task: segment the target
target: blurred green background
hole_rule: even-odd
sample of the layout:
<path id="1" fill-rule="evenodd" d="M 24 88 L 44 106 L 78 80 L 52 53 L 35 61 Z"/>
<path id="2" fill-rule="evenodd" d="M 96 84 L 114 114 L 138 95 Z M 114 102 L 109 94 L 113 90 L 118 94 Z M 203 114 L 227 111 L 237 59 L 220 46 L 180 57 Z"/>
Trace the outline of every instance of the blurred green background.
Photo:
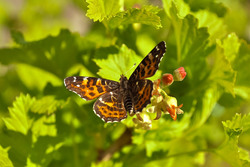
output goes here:
<path id="1" fill-rule="evenodd" d="M 86 1 L 76 0 L 0 0 L 0 134 L 0 166 L 135 166 L 248 166 L 250 162 L 249 152 L 250 148 L 250 114 L 250 86 L 249 81 L 250 73 L 248 67 L 250 63 L 250 0 L 223 0 L 219 1 L 211 0 L 196 1 L 188 0 L 154 0 L 150 1 L 138 0 L 119 1 L 111 0 L 104 1 L 90 0 Z M 177 98 L 179 104 L 183 104 L 184 115 L 178 115 L 176 122 L 168 115 L 164 115 L 158 120 L 153 120 L 154 114 L 149 115 L 152 121 L 152 130 L 136 129 L 131 117 L 121 123 L 106 124 L 96 116 L 92 110 L 94 101 L 84 101 L 76 95 L 66 90 L 63 84 L 63 79 L 69 76 L 77 75 L 101 77 L 118 81 L 120 74 L 131 75 L 134 63 L 138 64 L 155 45 L 162 40 L 167 42 L 167 51 L 161 63 L 160 68 L 153 79 L 157 79 L 164 73 L 171 73 L 175 69 L 182 66 L 187 70 L 187 76 L 183 82 L 176 82 L 164 91 Z"/>

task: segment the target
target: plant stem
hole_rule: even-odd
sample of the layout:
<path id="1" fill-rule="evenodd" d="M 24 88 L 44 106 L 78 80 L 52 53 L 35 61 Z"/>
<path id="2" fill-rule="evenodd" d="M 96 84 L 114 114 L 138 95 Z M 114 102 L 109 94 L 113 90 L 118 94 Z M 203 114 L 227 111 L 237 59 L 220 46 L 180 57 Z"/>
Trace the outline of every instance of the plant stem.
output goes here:
<path id="1" fill-rule="evenodd" d="M 131 140 L 132 134 L 132 129 L 128 128 L 126 128 L 126 129 L 122 135 L 115 141 L 114 142 L 109 148 L 104 151 L 100 151 L 97 159 L 97 162 L 106 161 L 110 159 L 114 153 L 122 149 L 124 146 L 129 145 L 132 143 L 132 138 Z"/>

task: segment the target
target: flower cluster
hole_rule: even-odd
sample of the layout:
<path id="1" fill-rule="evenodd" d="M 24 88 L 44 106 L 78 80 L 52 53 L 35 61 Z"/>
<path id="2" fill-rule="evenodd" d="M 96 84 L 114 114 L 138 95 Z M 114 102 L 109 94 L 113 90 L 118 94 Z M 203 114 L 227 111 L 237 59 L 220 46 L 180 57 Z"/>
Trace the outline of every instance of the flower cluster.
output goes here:
<path id="1" fill-rule="evenodd" d="M 152 93 L 153 95 L 151 99 L 151 106 L 146 108 L 141 114 L 137 114 L 137 118 L 134 118 L 133 121 L 135 124 L 137 128 L 146 129 L 151 129 L 152 124 L 151 126 L 152 121 L 149 116 L 145 111 L 145 110 L 150 113 L 156 113 L 156 118 L 153 120 L 157 120 L 161 117 L 162 113 L 166 114 L 170 114 L 170 115 L 175 121 L 177 118 L 177 114 L 181 114 L 185 113 L 181 110 L 182 104 L 178 106 L 177 103 L 177 99 L 168 95 L 167 94 L 162 88 L 162 86 L 169 86 L 175 81 L 181 81 L 185 78 L 186 74 L 185 70 L 182 66 L 173 72 L 173 75 L 168 73 L 164 74 L 163 73 L 162 79 L 157 79 L 159 80 L 154 81 L 154 88 Z"/>

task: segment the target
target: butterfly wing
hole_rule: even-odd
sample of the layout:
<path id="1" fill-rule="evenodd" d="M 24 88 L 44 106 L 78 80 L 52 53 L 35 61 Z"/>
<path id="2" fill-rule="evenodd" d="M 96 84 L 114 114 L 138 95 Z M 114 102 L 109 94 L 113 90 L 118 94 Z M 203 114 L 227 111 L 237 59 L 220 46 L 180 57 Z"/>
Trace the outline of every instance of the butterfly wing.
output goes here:
<path id="1" fill-rule="evenodd" d="M 145 79 L 146 78 L 153 76 L 158 69 L 159 64 L 166 50 L 166 45 L 164 41 L 162 41 L 152 49 L 150 53 L 145 57 L 137 67 L 130 77 L 129 82 L 131 86 L 131 93 L 133 96 L 134 108 L 134 112 L 141 112 L 143 108 L 147 106 L 150 102 L 150 100 L 152 96 L 153 86 L 153 82 L 149 80 Z"/>
<path id="2" fill-rule="evenodd" d="M 144 79 L 153 76 L 157 70 L 160 62 L 166 50 L 166 45 L 164 41 L 162 41 L 152 49 L 150 53 L 145 57 L 137 67 L 130 77 L 129 80 L 131 82 L 141 79 Z"/>
<path id="3" fill-rule="evenodd" d="M 114 81 L 98 78 L 92 77 L 85 77 L 77 76 L 74 76 L 66 78 L 64 80 L 65 87 L 69 90 L 77 94 L 82 98 L 86 100 L 91 100 L 100 96 L 106 93 L 114 90 L 118 88 L 119 87 L 119 83 Z"/>
<path id="4" fill-rule="evenodd" d="M 124 107 L 122 95 L 120 94 L 119 89 L 114 90 L 116 91 L 112 91 L 105 94 L 100 97 L 95 103 L 93 107 L 94 111 L 103 121 L 108 122 L 119 122 L 127 117 L 127 112 Z"/>
<path id="5" fill-rule="evenodd" d="M 133 95 L 134 107 L 134 112 L 141 112 L 143 108 L 147 106 L 150 102 L 151 96 L 152 98 L 153 83 L 152 81 L 145 79 L 144 80 L 140 80 L 136 81 L 135 85 L 133 86 L 131 91 Z"/>

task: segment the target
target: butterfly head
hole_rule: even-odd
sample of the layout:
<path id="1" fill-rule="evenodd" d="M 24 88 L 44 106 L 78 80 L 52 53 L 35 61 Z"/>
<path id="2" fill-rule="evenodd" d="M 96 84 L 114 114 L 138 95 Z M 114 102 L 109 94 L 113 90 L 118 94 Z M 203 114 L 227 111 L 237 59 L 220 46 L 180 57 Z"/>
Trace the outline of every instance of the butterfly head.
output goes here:
<path id="1" fill-rule="evenodd" d="M 127 77 L 122 74 L 120 78 L 120 83 L 121 87 L 125 88 L 126 89 L 127 89 L 128 81 Z"/>

